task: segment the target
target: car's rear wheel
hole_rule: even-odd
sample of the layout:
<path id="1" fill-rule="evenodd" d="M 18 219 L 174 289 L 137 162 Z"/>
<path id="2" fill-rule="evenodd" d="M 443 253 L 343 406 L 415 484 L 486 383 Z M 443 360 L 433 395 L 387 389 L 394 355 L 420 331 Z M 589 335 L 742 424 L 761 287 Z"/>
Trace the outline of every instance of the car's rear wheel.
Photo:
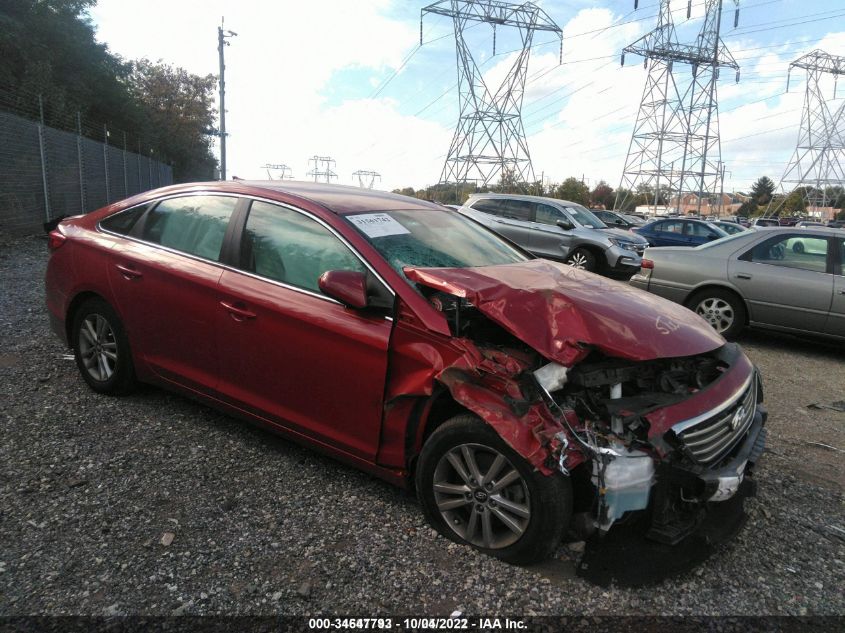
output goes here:
<path id="1" fill-rule="evenodd" d="M 597 268 L 597 258 L 593 253 L 586 249 L 582 248 L 578 248 L 566 258 L 566 263 L 571 267 L 592 272 L 594 272 Z"/>
<path id="2" fill-rule="evenodd" d="M 77 366 L 83 378 L 92 389 L 100 393 L 116 395 L 128 393 L 135 385 L 134 369 L 127 337 L 117 314 L 103 299 L 93 298 L 84 302 L 74 314 L 72 329 L 72 345 Z"/>
<path id="3" fill-rule="evenodd" d="M 571 516 L 572 491 L 570 482 L 560 474 L 542 475 L 509 447 L 492 428 L 474 415 L 464 414 L 453 418 L 442 425 L 429 437 L 420 455 L 416 476 L 417 490 L 427 519 L 443 536 L 515 564 L 525 564 L 546 558 L 555 550 Z"/>
<path id="4" fill-rule="evenodd" d="M 702 317 L 719 333 L 727 339 L 734 340 L 745 326 L 746 318 L 746 311 L 743 302 L 737 295 L 730 291 L 713 288 L 700 291 L 694 294 L 687 303 L 688 307 Z"/>

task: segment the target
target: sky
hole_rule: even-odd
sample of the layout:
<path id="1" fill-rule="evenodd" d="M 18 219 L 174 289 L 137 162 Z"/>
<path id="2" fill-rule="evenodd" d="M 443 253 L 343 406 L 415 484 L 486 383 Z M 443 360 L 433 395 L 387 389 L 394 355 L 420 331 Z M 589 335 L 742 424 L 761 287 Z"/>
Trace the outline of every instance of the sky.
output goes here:
<path id="1" fill-rule="evenodd" d="M 229 177 L 268 178 L 264 164 L 287 164 L 295 179 L 310 179 L 311 156 L 331 156 L 339 184 L 359 184 L 353 173 L 360 170 L 379 172 L 376 188 L 424 187 L 438 182 L 459 114 L 455 42 L 450 19 L 427 13 L 422 24 L 423 43 L 420 47 L 420 9 L 432 0 L 100 0 L 90 13 L 101 42 L 126 59 L 162 60 L 197 74 L 218 73 L 217 28 L 225 15 L 225 28 L 237 33 L 226 49 L 227 164 Z M 618 187 L 647 75 L 642 59 L 628 55 L 620 66 L 620 51 L 655 27 L 659 0 L 623 0 L 536 0 L 563 32 L 562 64 L 559 39 L 552 33 L 536 32 L 531 49 L 522 114 L 535 175 L 553 183 L 575 175 L 592 187 L 601 180 Z M 718 89 L 721 139 L 726 191 L 745 191 L 763 174 L 778 182 L 796 146 L 805 90 L 804 72 L 793 71 L 787 92 L 788 63 L 815 49 L 845 56 L 845 6 L 841 0 L 740 0 L 739 26 L 733 29 L 734 0 L 725 0 L 722 39 L 742 68 L 739 84 L 730 69 L 721 73 Z M 466 40 L 489 86 L 496 85 L 506 73 L 519 46 L 513 29 L 498 28 L 494 56 L 492 30 L 485 23 L 466 31 Z M 700 26 L 705 0 L 692 0 L 692 17 L 687 21 L 687 0 L 674 0 L 670 3 L 679 37 L 686 38 Z M 828 76 L 821 86 L 832 110 L 845 102 L 845 80 L 834 97 L 834 80 Z"/>

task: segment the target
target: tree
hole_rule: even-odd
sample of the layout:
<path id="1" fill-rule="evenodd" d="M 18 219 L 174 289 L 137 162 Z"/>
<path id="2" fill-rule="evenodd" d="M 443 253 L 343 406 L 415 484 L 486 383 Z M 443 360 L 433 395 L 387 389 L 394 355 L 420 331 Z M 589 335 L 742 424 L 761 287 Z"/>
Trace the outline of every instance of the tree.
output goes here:
<path id="1" fill-rule="evenodd" d="M 157 150 L 156 159 L 172 162 L 176 181 L 211 178 L 216 162 L 210 151 L 215 117 L 213 105 L 214 76 L 198 77 L 176 68 L 143 60 L 135 63 L 125 61 L 96 40 L 94 27 L 87 13 L 97 0 L 0 0 L 0 85 L 15 95 L 17 103 L 11 105 L 27 116 L 38 115 L 37 97 L 41 94 L 46 124 L 76 131 L 78 113 L 82 115 L 84 131 L 86 121 L 94 125 L 100 139 L 104 123 L 113 132 L 125 132 Z"/>
<path id="2" fill-rule="evenodd" d="M 790 193 L 786 198 L 780 210 L 781 214 L 786 215 L 803 215 L 806 211 L 806 205 L 803 188 L 797 188 Z"/>
<path id="3" fill-rule="evenodd" d="M 216 161 L 211 152 L 211 143 L 215 121 L 214 95 L 216 80 L 214 75 L 199 76 L 189 73 L 183 69 L 162 63 L 154 63 L 144 59 L 133 63 L 129 82 L 135 99 L 144 106 L 148 129 L 153 131 L 151 141 L 168 160 L 172 161 L 175 181 L 211 180 Z"/>
<path id="4" fill-rule="evenodd" d="M 762 176 L 754 183 L 751 189 L 750 195 L 757 205 L 767 205 L 771 200 L 776 187 L 775 183 L 766 176 Z"/>
<path id="5" fill-rule="evenodd" d="M 570 177 L 555 189 L 554 194 L 555 198 L 566 200 L 584 205 L 589 207 L 589 188 L 578 179 L 574 177 Z"/>
<path id="6" fill-rule="evenodd" d="M 616 197 L 613 203 L 613 209 L 625 213 L 633 211 L 637 204 L 634 193 L 627 189 L 620 188 L 616 193 Z"/>
<path id="7" fill-rule="evenodd" d="M 747 217 L 751 217 L 757 215 L 758 207 L 756 203 L 753 198 L 749 198 L 742 203 L 737 210 L 737 214 L 743 216 Z"/>
<path id="8" fill-rule="evenodd" d="M 614 205 L 616 195 L 612 187 L 611 187 L 602 179 L 596 186 L 590 194 L 590 206 L 595 207 L 602 207 L 609 210 Z"/>

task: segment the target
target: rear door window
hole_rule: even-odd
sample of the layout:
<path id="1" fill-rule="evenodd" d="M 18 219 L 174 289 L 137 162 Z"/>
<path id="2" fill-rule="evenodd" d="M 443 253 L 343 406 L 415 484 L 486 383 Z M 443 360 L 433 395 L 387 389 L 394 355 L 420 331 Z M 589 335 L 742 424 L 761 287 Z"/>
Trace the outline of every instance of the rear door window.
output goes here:
<path id="1" fill-rule="evenodd" d="M 291 209 L 277 205 L 255 201 L 251 206 L 241 242 L 241 268 L 263 277 L 321 294 L 317 280 L 325 272 L 331 270 L 346 270 L 366 273 L 367 269 L 358 257 L 336 236 L 327 228 L 312 218 Z"/>
<path id="2" fill-rule="evenodd" d="M 471 208 L 488 214 L 498 216 L 502 215 L 502 209 L 499 203 L 501 201 L 494 199 L 482 199 L 472 203 Z"/>
<path id="3" fill-rule="evenodd" d="M 529 201 L 508 199 L 502 199 L 498 201 L 501 206 L 501 216 L 508 218 L 523 221 L 533 221 L 535 204 Z"/>
<path id="4" fill-rule="evenodd" d="M 221 196 L 185 196 L 162 201 L 148 214 L 144 221 L 141 239 L 179 251 L 213 261 L 218 261 L 229 221 L 239 200 L 235 197 Z"/>
<path id="5" fill-rule="evenodd" d="M 741 256 L 742 260 L 789 268 L 793 268 L 823 273 L 827 272 L 827 259 L 829 244 L 828 238 L 796 234 L 787 234 L 771 238 L 758 244 Z"/>
<path id="6" fill-rule="evenodd" d="M 666 232 L 673 233 L 682 234 L 683 230 L 683 222 L 679 221 L 666 221 L 657 223 L 654 230 L 658 232 Z"/>

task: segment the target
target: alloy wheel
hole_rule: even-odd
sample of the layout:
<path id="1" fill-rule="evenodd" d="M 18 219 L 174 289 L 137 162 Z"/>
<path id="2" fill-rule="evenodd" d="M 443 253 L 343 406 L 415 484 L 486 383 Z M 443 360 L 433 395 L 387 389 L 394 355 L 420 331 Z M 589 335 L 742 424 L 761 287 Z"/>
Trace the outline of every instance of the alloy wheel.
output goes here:
<path id="1" fill-rule="evenodd" d="M 567 261 L 568 265 L 574 268 L 583 270 L 587 268 L 588 259 L 583 253 L 577 252 L 570 256 Z"/>
<path id="2" fill-rule="evenodd" d="M 93 379 L 102 382 L 108 381 L 115 373 L 118 359 L 117 350 L 117 343 L 113 329 L 107 320 L 100 314 L 90 314 L 83 321 L 79 332 L 79 352 L 85 369 Z"/>
<path id="3" fill-rule="evenodd" d="M 528 486 L 518 471 L 504 455 L 491 447 L 479 444 L 460 444 L 443 455 L 436 466 L 433 479 L 434 498 L 443 520 L 464 540 L 474 545 L 489 549 L 500 549 L 510 546 L 521 538 L 528 526 L 531 516 L 531 509 Z"/>
<path id="4" fill-rule="evenodd" d="M 702 300 L 696 307 L 695 312 L 709 322 L 712 327 L 719 333 L 723 333 L 729 329 L 734 323 L 735 316 L 733 307 L 727 302 L 722 299 L 712 297 Z"/>

